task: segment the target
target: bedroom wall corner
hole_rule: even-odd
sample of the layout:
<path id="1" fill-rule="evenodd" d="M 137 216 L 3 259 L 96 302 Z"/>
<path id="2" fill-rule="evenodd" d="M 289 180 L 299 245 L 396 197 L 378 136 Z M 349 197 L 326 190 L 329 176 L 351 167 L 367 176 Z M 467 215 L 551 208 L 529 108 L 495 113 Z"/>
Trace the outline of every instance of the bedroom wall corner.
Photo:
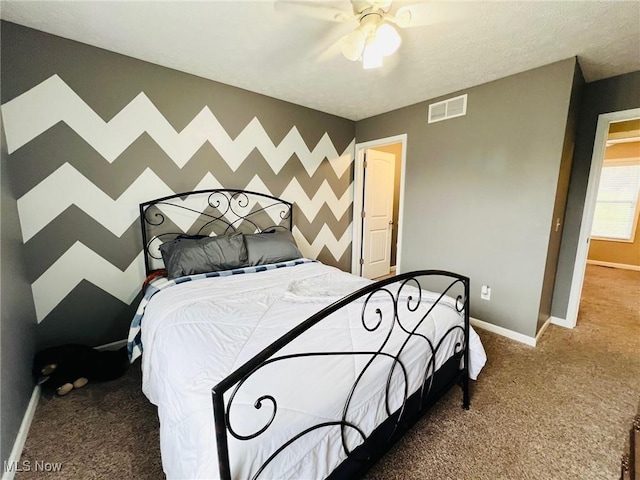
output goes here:
<path id="1" fill-rule="evenodd" d="M 22 238 L 20 248 L 38 322 L 38 346 L 70 342 L 98 345 L 125 339 L 135 309 L 144 273 L 138 218 L 138 203 L 174 193 L 209 188 L 239 188 L 273 195 L 294 202 L 294 235 L 303 254 L 346 270 L 350 267 L 353 164 L 355 125 L 352 121 L 3 21 L 2 26 L 3 64 L 2 112 L 8 152 L 7 178 L 15 194 Z"/>

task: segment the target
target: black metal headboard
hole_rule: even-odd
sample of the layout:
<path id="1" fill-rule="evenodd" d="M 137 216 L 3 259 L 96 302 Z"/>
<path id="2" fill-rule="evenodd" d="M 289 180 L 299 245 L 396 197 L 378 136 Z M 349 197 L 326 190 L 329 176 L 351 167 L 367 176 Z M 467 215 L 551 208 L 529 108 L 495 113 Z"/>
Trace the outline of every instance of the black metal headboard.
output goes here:
<path id="1" fill-rule="evenodd" d="M 222 235 L 235 232 L 256 233 L 275 228 L 293 230 L 293 204 L 276 197 L 255 192 L 235 189 L 210 189 L 180 193 L 144 202 L 139 205 L 146 276 L 159 267 L 151 264 L 161 262 L 159 247 L 163 242 L 170 241 L 180 235 Z"/>

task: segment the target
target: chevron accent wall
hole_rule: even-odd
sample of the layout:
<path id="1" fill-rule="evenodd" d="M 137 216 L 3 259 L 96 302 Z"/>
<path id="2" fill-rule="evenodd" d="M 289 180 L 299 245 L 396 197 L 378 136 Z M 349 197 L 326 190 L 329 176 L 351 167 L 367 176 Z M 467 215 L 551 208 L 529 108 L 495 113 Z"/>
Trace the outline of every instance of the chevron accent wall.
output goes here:
<path id="1" fill-rule="evenodd" d="M 235 139 L 231 138 L 207 106 L 180 132 L 176 132 L 162 114 L 142 92 L 109 121 L 105 122 L 56 74 L 14 99 L 1 106 L 9 155 L 62 121 L 108 162 L 112 163 L 144 133 L 148 134 L 181 170 L 206 141 L 212 146 L 231 170 L 235 173 L 255 148 L 275 174 L 279 173 L 290 158 L 297 156 L 308 177 L 312 177 L 325 160 L 338 178 L 342 177 L 352 164 L 354 143 L 350 143 L 344 152 L 338 153 L 326 132 L 312 150 L 308 148 L 295 125 L 277 146 L 272 142 L 259 120 L 255 117 Z M 146 200 L 176 193 L 148 166 L 115 200 L 69 163 L 65 163 L 16 200 L 25 244 L 73 205 L 81 210 L 118 238 L 138 220 L 138 204 Z M 33 282 L 32 287 L 38 322 L 42 321 L 82 280 L 87 280 L 129 305 L 135 298 L 144 273 L 142 254 L 137 255 L 131 264 L 123 271 L 78 241 L 67 250 Z M 304 178 L 292 177 L 282 192 L 273 192 L 257 173 L 243 187 L 250 190 L 279 196 L 296 204 L 296 216 L 301 214 L 312 224 L 323 205 L 328 206 L 335 223 L 345 215 L 353 203 L 351 182 L 344 191 L 336 193 L 327 180 L 323 180 L 319 188 L 303 188 Z M 351 225 L 337 232 L 324 222 L 320 230 L 307 238 L 305 229 L 295 228 L 294 233 L 304 255 L 317 258 L 325 247 L 332 256 L 331 263 L 338 264 L 350 245 Z M 210 171 L 192 189 L 224 187 Z"/>
<path id="2" fill-rule="evenodd" d="M 70 50 L 89 50 L 103 62 L 133 64 L 140 69 L 154 68 L 151 92 L 128 90 L 123 97 L 99 90 L 76 76 L 66 75 L 64 65 L 55 71 L 24 89 L 9 97 L 3 90 L 1 110 L 11 181 L 15 192 L 26 266 L 41 334 L 40 344 L 91 339 L 92 344 L 126 338 L 126 313 L 134 309 L 145 274 L 138 223 L 138 203 L 182 191 L 211 188 L 242 188 L 280 197 L 294 203 L 294 235 L 303 254 L 345 269 L 349 269 L 352 219 L 354 127 L 352 122 L 250 93 L 235 89 L 232 110 L 227 95 L 218 97 L 227 109 L 217 109 L 216 96 L 232 88 L 180 73 L 185 84 L 177 90 L 164 90 L 164 95 L 180 95 L 194 83 L 206 83 L 214 95 L 203 96 L 199 109 L 193 97 L 188 98 L 193 117 L 176 122 L 170 109 L 157 105 L 158 71 L 174 78 L 177 72 L 26 29 L 26 35 L 46 36 Z M 109 94 L 120 107 L 107 116 L 93 105 L 92 98 Z M 246 120 L 240 125 L 235 110 L 240 110 Z M 226 111 L 232 118 L 232 127 L 225 126 Z M 290 119 L 283 115 L 294 108 L 295 114 Z M 103 328 L 115 322 L 118 328 Z"/>

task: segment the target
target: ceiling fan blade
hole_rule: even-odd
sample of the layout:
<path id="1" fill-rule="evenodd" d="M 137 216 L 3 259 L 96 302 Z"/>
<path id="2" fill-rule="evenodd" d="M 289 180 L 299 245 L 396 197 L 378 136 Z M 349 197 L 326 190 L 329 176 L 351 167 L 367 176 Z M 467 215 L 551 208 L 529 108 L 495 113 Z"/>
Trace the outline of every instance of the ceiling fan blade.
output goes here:
<path id="1" fill-rule="evenodd" d="M 318 46 L 312 54 L 313 61 L 320 63 L 332 60 L 338 57 L 341 57 L 342 47 L 346 37 L 358 26 L 358 22 L 353 20 L 352 21 L 348 21 L 334 27 L 318 42 Z"/>
<path id="2" fill-rule="evenodd" d="M 336 58 L 341 57 L 341 51 L 343 40 L 343 38 L 341 38 L 327 47 L 323 48 L 319 53 L 313 56 L 315 62 L 319 63 L 323 63 L 332 60 Z"/>
<path id="3" fill-rule="evenodd" d="M 274 8 L 276 11 L 314 18 L 322 20 L 341 23 L 354 18 L 353 12 L 333 7 L 319 2 L 295 0 L 276 0 L 274 3 Z"/>
<path id="4" fill-rule="evenodd" d="M 419 27 L 454 22 L 458 22 L 473 15 L 468 2 L 423 2 L 408 4 L 405 3 L 394 11 L 390 12 L 388 19 L 403 28 Z"/>

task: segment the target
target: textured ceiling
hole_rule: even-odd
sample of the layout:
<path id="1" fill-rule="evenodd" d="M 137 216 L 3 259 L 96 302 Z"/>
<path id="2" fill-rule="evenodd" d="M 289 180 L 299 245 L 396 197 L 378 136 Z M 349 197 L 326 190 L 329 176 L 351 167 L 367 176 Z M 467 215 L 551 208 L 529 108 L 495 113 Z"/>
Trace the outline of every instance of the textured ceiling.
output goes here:
<path id="1" fill-rule="evenodd" d="M 353 24 L 338 24 L 276 11 L 272 1 L 211 1 L 207 2 L 167 1 L 154 2 L 134 1 L 1 1 L 1 17 L 6 20 L 95 46 L 351 119 L 357 120 L 449 93 L 577 55 L 586 80 L 590 81 L 640 70 L 640 3 L 623 1 L 429 2 L 433 15 L 432 25 L 403 29 L 401 49 L 379 70 L 363 70 L 361 64 L 344 59 L 336 50 L 337 40 L 350 31 Z M 330 2 L 332 6 L 349 11 L 351 5 L 346 0 Z"/>

